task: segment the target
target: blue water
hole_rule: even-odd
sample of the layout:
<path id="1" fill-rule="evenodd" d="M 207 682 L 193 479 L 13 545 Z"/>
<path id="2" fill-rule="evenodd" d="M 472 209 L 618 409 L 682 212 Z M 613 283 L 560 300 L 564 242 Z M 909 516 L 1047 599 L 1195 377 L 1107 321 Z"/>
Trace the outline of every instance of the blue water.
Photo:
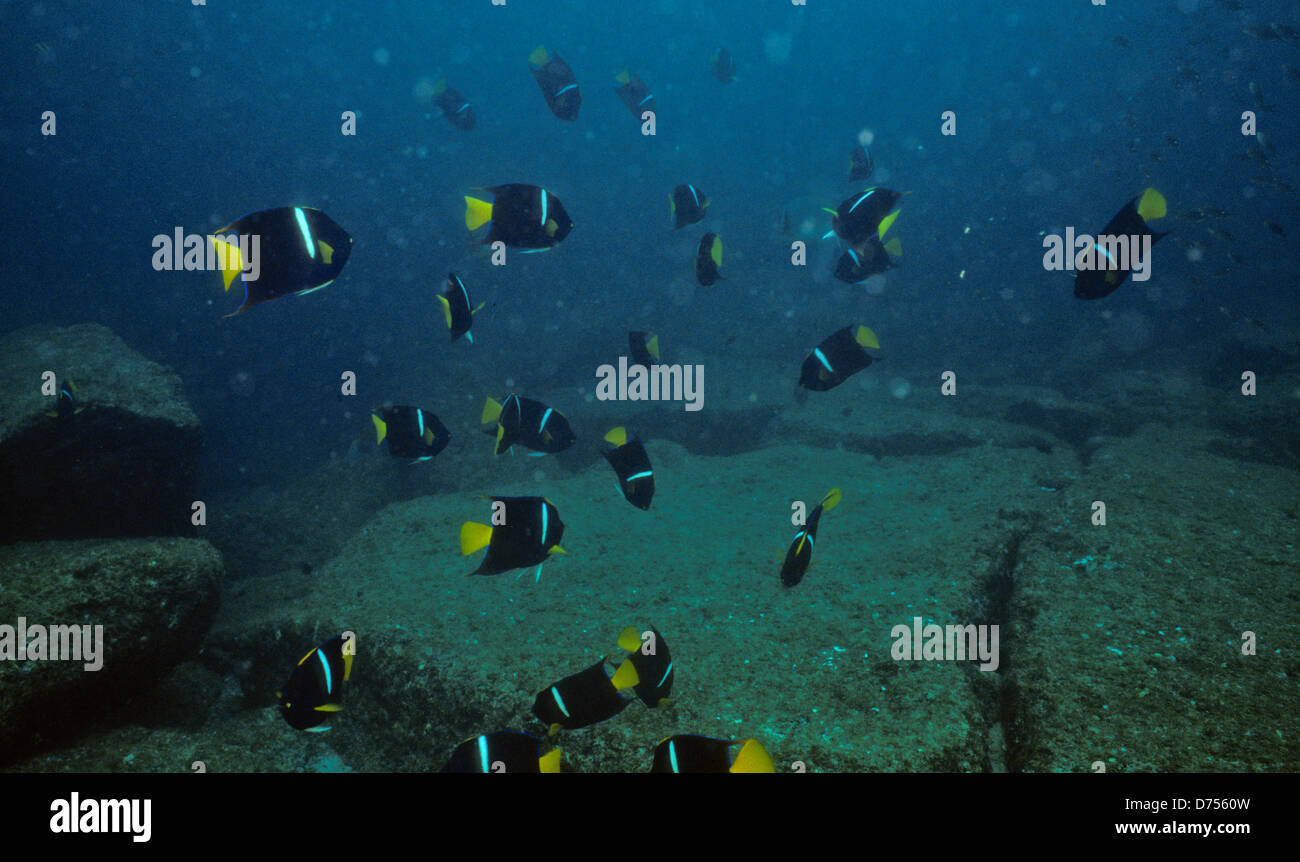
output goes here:
<path id="1" fill-rule="evenodd" d="M 593 368 L 624 353 L 627 329 L 654 329 L 663 343 L 781 360 L 793 380 L 808 348 L 853 319 L 873 325 L 896 368 L 923 378 L 950 367 L 1060 385 L 1088 374 L 1066 345 L 1105 342 L 1106 363 L 1205 366 L 1237 342 L 1213 344 L 1247 317 L 1266 322 L 1276 342 L 1295 332 L 1297 271 L 1295 138 L 1296 43 L 1243 32 L 1276 21 L 1300 28 L 1294 3 L 1177 2 L 867 3 L 701 1 L 452 3 L 44 2 L 0 4 L 4 226 L 3 327 L 95 321 L 111 327 L 143 354 L 176 368 L 205 427 L 205 487 L 291 478 L 368 433 L 367 409 L 386 399 L 463 412 L 466 398 L 553 383 L 591 388 Z M 335 285 L 222 319 L 239 304 L 213 273 L 153 271 L 151 237 L 175 229 L 204 234 L 254 210 L 290 205 L 321 207 L 356 238 L 352 257 Z M 826 279 L 825 266 L 794 269 L 780 219 L 792 200 L 833 205 L 856 189 L 846 183 L 848 150 L 867 131 L 881 184 L 910 192 L 895 228 L 906 254 L 879 295 Z M 1202 253 L 1168 239 L 1157 247 L 1154 277 L 1092 304 L 1073 298 L 1070 275 L 1043 271 L 1041 233 L 1096 230 L 1149 184 L 1166 194 L 1173 229 Z M 464 230 L 462 194 L 508 181 L 541 184 L 562 199 L 577 226 L 560 248 L 494 268 Z M 539 42 L 570 62 L 584 91 L 578 122 L 565 124 L 548 113 L 526 61 Z M 475 344 L 449 343 L 433 296 L 453 269 L 487 305 L 475 325 Z M 418 87 L 444 77 L 474 103 L 479 128 L 463 134 L 417 96 Z M 611 89 L 624 67 L 649 83 L 659 103 L 657 135 L 647 138 Z M 697 184 L 714 200 L 706 225 L 670 232 L 666 195 L 682 181 Z M 725 281 L 707 289 L 695 285 L 690 265 L 702 226 L 726 241 Z M 1227 242 L 1174 215 L 1204 205 L 1226 210 Z M 721 45 L 732 51 L 740 77 L 725 87 L 707 73 L 708 57 Z M 1247 158 L 1261 143 L 1240 133 L 1242 111 L 1257 109 L 1270 164 Z M 342 370 L 360 374 L 360 407 L 338 397 Z M 57 136 L 40 135 L 41 113 L 57 113 Z M 342 112 L 357 112 L 357 135 L 340 135 Z M 957 135 L 939 134 L 943 111 L 955 111 Z M 1272 111 L 1255 107 L 1251 81 Z"/>

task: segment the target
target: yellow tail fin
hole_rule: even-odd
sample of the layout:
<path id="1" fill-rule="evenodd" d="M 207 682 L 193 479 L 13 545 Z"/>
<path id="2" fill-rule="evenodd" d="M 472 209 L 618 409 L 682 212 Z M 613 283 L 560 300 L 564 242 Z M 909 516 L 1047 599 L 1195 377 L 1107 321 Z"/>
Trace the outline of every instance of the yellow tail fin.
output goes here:
<path id="1" fill-rule="evenodd" d="M 372 414 L 372 420 L 376 429 L 377 437 L 376 445 L 380 445 L 386 436 L 386 423 L 377 415 Z"/>
<path id="2" fill-rule="evenodd" d="M 733 773 L 775 773 L 775 767 L 770 756 L 757 740 L 749 739 L 744 744 L 729 770 Z"/>
<path id="3" fill-rule="evenodd" d="M 620 84 L 627 85 L 630 81 L 630 73 L 626 70 L 624 70 L 615 76 L 615 80 Z"/>
<path id="4" fill-rule="evenodd" d="M 896 210 L 883 218 L 879 225 L 878 232 L 878 237 L 883 239 L 886 233 L 892 225 L 902 210 Z"/>
<path id="5" fill-rule="evenodd" d="M 824 511 L 828 511 L 835 507 L 842 499 L 842 491 L 838 488 L 834 488 L 825 495 L 821 502 Z"/>
<path id="6" fill-rule="evenodd" d="M 461 555 L 470 555 L 485 547 L 490 543 L 492 532 L 491 526 L 475 522 L 465 522 L 462 526 L 460 531 Z"/>
<path id="7" fill-rule="evenodd" d="M 556 748 L 539 758 L 539 771 L 544 774 L 557 773 L 561 772 L 560 766 L 561 762 L 561 749 Z"/>
<path id="8" fill-rule="evenodd" d="M 548 53 L 544 45 L 539 45 L 531 52 L 528 59 L 531 64 L 541 67 L 545 65 L 549 59 Z"/>
<path id="9" fill-rule="evenodd" d="M 465 222 L 468 229 L 472 231 L 477 229 L 492 219 L 493 204 L 468 196 L 463 196 L 466 203 Z"/>
<path id="10" fill-rule="evenodd" d="M 660 357 L 658 341 L 657 335 L 653 335 L 646 343 L 647 350 L 654 359 L 658 360 Z"/>
<path id="11" fill-rule="evenodd" d="M 1161 193 L 1155 189 L 1149 187 L 1144 192 L 1139 202 L 1138 213 L 1144 220 L 1163 218 L 1166 214 L 1167 208 L 1165 199 Z"/>
<path id="12" fill-rule="evenodd" d="M 625 660 L 618 668 L 612 679 L 615 689 L 620 691 L 632 688 L 639 684 L 640 680 L 636 670 L 630 660 Z"/>
<path id="13" fill-rule="evenodd" d="M 437 295 L 437 299 L 441 302 L 446 323 L 449 329 L 452 327 L 452 320 L 450 304 L 446 297 L 441 295 Z"/>
<path id="14" fill-rule="evenodd" d="M 860 346 L 865 347 L 869 347 L 875 349 L 879 349 L 879 344 L 876 334 L 866 326 L 860 325 L 855 329 L 855 339 Z"/>
<path id="15" fill-rule="evenodd" d="M 485 424 L 497 421 L 502 411 L 502 405 L 490 397 L 488 397 L 485 402 L 482 411 L 480 423 Z"/>
<path id="16" fill-rule="evenodd" d="M 623 446 L 627 441 L 626 429 L 620 426 L 608 432 L 604 437 L 606 441 L 616 446 Z"/>
<path id="17" fill-rule="evenodd" d="M 631 652 L 639 651 L 641 644 L 640 634 L 635 627 L 628 626 L 619 634 L 618 643 L 619 648 Z"/>
<path id="18" fill-rule="evenodd" d="M 712 246 L 711 257 L 716 267 L 720 267 L 722 263 L 722 243 L 720 237 L 715 237 Z"/>
<path id="19" fill-rule="evenodd" d="M 224 282 L 224 289 L 228 291 L 235 278 L 243 271 L 244 265 L 240 249 L 235 245 L 227 242 L 215 236 L 207 237 L 213 244 L 216 250 Z"/>

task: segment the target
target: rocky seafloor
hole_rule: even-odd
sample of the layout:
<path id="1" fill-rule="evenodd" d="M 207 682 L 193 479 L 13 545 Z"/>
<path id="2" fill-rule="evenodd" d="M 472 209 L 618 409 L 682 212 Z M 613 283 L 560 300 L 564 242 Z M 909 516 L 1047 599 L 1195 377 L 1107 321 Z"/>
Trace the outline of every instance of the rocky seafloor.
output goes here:
<path id="1" fill-rule="evenodd" d="M 658 487 L 651 511 L 641 512 L 620 498 L 612 472 L 589 443 L 557 458 L 491 457 L 486 440 L 463 456 L 410 467 L 379 454 L 328 464 L 291 487 L 212 503 L 213 520 L 189 542 L 217 547 L 224 558 L 219 604 L 178 574 L 174 583 L 202 606 L 186 643 L 168 645 L 170 660 L 152 665 L 153 686 L 110 690 L 53 741 L 37 741 L 0 761 L 15 771 L 189 771 L 198 760 L 210 771 L 361 771 L 438 769 L 463 738 L 500 727 L 543 732 L 529 710 L 536 691 L 608 654 L 623 626 L 656 627 L 670 645 L 677 673 L 671 706 L 651 711 L 636 703 L 608 722 L 558 736 L 567 770 L 645 771 L 657 740 L 682 732 L 761 740 L 781 770 L 840 771 L 1096 771 L 1293 771 L 1300 767 L 1300 610 L 1295 373 L 1277 386 L 1287 396 L 1250 402 L 1232 387 L 1179 375 L 1116 372 L 1071 396 L 1042 387 L 965 384 L 953 398 L 917 389 L 904 401 L 867 377 L 797 403 L 784 392 L 730 393 L 696 415 L 660 405 L 648 444 Z M 545 494 L 561 511 L 567 552 L 534 574 L 467 577 L 477 560 L 459 555 L 458 526 L 488 517 L 484 494 Z M 344 629 L 357 633 L 358 654 L 344 709 L 327 734 L 297 734 L 278 717 L 274 695 L 295 661 L 314 644 Z M 891 630 L 917 617 L 926 623 L 999 625 L 1001 659 L 995 672 L 969 662 L 893 660 Z M 776 575 L 791 535 L 791 501 L 814 502 L 832 486 L 844 490 L 844 502 L 823 518 L 812 569 L 799 587 L 784 589 Z M 30 607 L 27 589 L 10 572 L 39 551 L 20 543 L 0 556 L 0 622 Z M 596 404 L 571 413 L 575 426 L 651 425 L 646 408 Z M 32 698 L 27 715 L 63 708 L 57 696 Z M 1094 501 L 1106 503 L 1106 525 L 1093 524 Z M 75 572 L 58 581 L 75 598 Z"/>

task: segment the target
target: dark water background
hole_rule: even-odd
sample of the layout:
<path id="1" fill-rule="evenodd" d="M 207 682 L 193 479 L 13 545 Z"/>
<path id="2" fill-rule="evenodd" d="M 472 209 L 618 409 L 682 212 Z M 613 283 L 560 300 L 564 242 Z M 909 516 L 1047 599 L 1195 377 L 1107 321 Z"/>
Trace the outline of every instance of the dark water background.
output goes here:
<path id="1" fill-rule="evenodd" d="M 205 487 L 291 478 L 370 432 L 365 410 L 387 399 L 444 412 L 476 412 L 481 395 L 555 385 L 592 388 L 594 367 L 625 352 L 625 331 L 641 327 L 710 356 L 737 350 L 787 362 L 792 386 L 806 349 L 855 318 L 880 330 L 898 371 L 929 376 L 946 367 L 1070 388 L 1088 378 L 1095 362 L 1174 366 L 1237 377 L 1230 359 L 1245 316 L 1267 322 L 1273 333 L 1245 328 L 1261 345 L 1294 343 L 1297 277 L 1296 154 L 1296 42 L 1243 32 L 1278 20 L 1300 30 L 1295 3 L 1169 2 L 900 3 L 661 0 L 634 3 L 459 0 L 454 3 L 0 2 L 0 148 L 4 207 L 2 327 L 99 321 L 180 374 L 205 428 Z M 322 208 L 356 238 L 352 258 L 334 286 L 223 319 L 239 303 L 214 274 L 152 271 L 153 235 L 209 232 L 250 211 L 289 204 Z M 872 131 L 878 182 L 910 192 L 896 227 L 906 255 L 879 296 L 792 267 L 780 220 L 791 200 L 834 205 L 847 195 L 847 153 L 863 129 Z M 1171 217 L 1164 223 L 1204 249 L 1200 262 L 1172 240 L 1158 246 L 1152 281 L 1127 285 L 1099 306 L 1073 299 L 1070 276 L 1042 270 L 1042 231 L 1095 231 L 1149 183 L 1166 194 L 1171 215 L 1210 204 L 1226 210 L 1231 243 Z M 560 197 L 578 226 L 559 249 L 496 268 L 466 239 L 461 196 L 476 187 L 512 182 L 541 184 Z M 706 226 L 724 236 L 727 280 L 708 290 L 695 285 L 690 266 L 702 227 L 669 231 L 666 194 L 679 182 L 694 182 L 714 200 Z M 549 114 L 526 61 L 539 42 L 571 63 L 585 98 L 576 124 Z M 449 344 L 434 295 L 453 268 L 487 306 L 475 326 L 476 344 Z M 416 97 L 417 84 L 444 77 L 475 104 L 479 128 L 462 134 Z M 644 77 L 659 101 L 658 135 L 647 138 L 612 91 L 614 74 L 627 67 Z M 708 56 L 724 44 L 734 54 L 740 79 L 726 87 L 707 74 Z M 1240 135 L 1241 111 L 1258 110 L 1270 164 L 1248 157 L 1260 142 Z M 339 399 L 341 371 L 359 372 L 359 399 Z M 58 137 L 39 134 L 43 110 L 57 112 Z M 942 111 L 957 112 L 957 136 L 939 136 Z M 341 112 L 358 112 L 357 136 L 340 135 Z M 1249 84 L 1254 81 L 1272 111 L 1257 109 Z M 1085 356 L 1069 352 L 1091 342 L 1105 348 Z M 1286 228 L 1287 239 L 1265 230 L 1266 219 Z"/>

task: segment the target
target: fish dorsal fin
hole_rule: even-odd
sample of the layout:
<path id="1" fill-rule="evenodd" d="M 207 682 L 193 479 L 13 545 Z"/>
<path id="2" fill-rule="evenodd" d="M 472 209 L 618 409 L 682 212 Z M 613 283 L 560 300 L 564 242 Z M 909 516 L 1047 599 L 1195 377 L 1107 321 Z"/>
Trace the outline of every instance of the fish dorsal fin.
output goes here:
<path id="1" fill-rule="evenodd" d="M 372 420 L 376 431 L 377 437 L 376 446 L 382 443 L 386 436 L 386 423 L 378 415 L 372 414 Z"/>
<path id="2" fill-rule="evenodd" d="M 652 335 L 650 339 L 647 340 L 646 345 L 647 350 L 654 359 L 658 360 L 660 357 L 658 341 L 657 335 Z"/>
<path id="3" fill-rule="evenodd" d="M 1162 218 L 1166 215 L 1167 207 L 1165 199 L 1161 193 L 1154 188 L 1150 187 L 1145 190 L 1140 199 L 1137 209 L 1139 215 L 1145 220 Z"/>
<path id="4" fill-rule="evenodd" d="M 492 526 L 474 522 L 464 522 L 460 531 L 461 555 L 470 555 L 490 544 L 492 533 Z"/>
<path id="5" fill-rule="evenodd" d="M 622 446 L 626 444 L 627 440 L 626 431 L 624 427 L 620 426 L 609 431 L 604 437 L 605 440 L 615 446 Z"/>
<path id="6" fill-rule="evenodd" d="M 728 770 L 733 773 L 775 773 L 775 767 L 770 756 L 756 739 L 748 739 L 743 745 L 735 760 Z"/>
<path id="7" fill-rule="evenodd" d="M 896 210 L 883 218 L 879 225 L 878 232 L 878 237 L 883 239 L 886 233 L 892 225 L 902 210 Z"/>
<path id="8" fill-rule="evenodd" d="M 629 659 L 622 662 L 611 680 L 616 690 L 621 691 L 634 687 L 639 684 L 640 680 L 635 668 Z"/>
<path id="9" fill-rule="evenodd" d="M 834 508 L 842 499 L 842 491 L 838 488 L 834 488 L 822 498 L 821 505 L 824 511 L 828 511 Z"/>
<path id="10" fill-rule="evenodd" d="M 452 325 L 452 315 L 449 300 L 444 296 L 438 294 L 437 299 L 441 302 L 445 320 L 447 326 L 450 329 Z"/>
<path id="11" fill-rule="evenodd" d="M 244 267 L 241 251 L 238 247 L 215 236 L 207 237 L 213 244 L 217 252 L 224 283 L 224 289 L 228 291 L 236 276 L 242 272 Z"/>
<path id="12" fill-rule="evenodd" d="M 485 400 L 481 416 L 480 424 L 486 424 L 492 422 L 496 422 L 500 416 L 502 411 L 502 405 L 490 397 Z"/>
<path id="13" fill-rule="evenodd" d="M 860 325 L 856 327 L 854 334 L 855 341 L 862 347 L 869 347 L 875 349 L 879 349 L 879 344 L 876 334 L 866 326 Z"/>
<path id="14" fill-rule="evenodd" d="M 618 638 L 618 648 L 631 652 L 639 651 L 641 644 L 641 639 L 640 634 L 635 627 L 629 626 L 622 631 Z"/>
<path id="15" fill-rule="evenodd" d="M 710 253 L 711 258 L 715 266 L 720 267 L 722 262 L 722 243 L 720 237 L 715 236 Z"/>
<path id="16" fill-rule="evenodd" d="M 332 257 L 335 249 L 330 245 L 322 240 L 317 239 L 317 244 L 321 253 L 321 257 L 324 264 L 328 265 L 332 265 Z"/>
<path id="17" fill-rule="evenodd" d="M 549 59 L 549 55 L 544 45 L 538 45 L 530 54 L 528 59 L 530 63 L 539 67 L 545 66 Z"/>
<path id="18" fill-rule="evenodd" d="M 472 231 L 477 229 L 492 219 L 493 205 L 485 201 L 468 196 L 463 196 L 466 203 L 465 223 L 468 229 Z"/>

